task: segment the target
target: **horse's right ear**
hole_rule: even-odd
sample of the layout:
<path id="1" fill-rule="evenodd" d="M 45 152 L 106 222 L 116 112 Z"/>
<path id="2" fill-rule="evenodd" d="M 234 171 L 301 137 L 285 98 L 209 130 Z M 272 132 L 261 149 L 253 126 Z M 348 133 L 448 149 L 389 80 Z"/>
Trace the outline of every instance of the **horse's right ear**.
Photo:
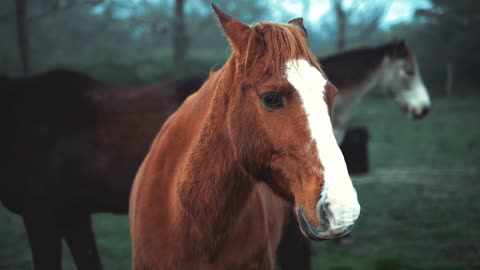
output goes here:
<path id="1" fill-rule="evenodd" d="M 400 47 L 401 46 L 405 46 L 406 44 L 405 40 L 397 37 L 394 37 L 390 43 Z"/>
<path id="2" fill-rule="evenodd" d="M 305 34 L 305 35 L 308 39 L 308 33 L 303 23 L 303 18 L 299 17 L 300 18 L 296 18 L 289 21 L 288 23 L 291 24 L 295 25 L 302 29 Z"/>
<path id="3" fill-rule="evenodd" d="M 229 40 L 233 50 L 237 52 L 243 52 L 247 45 L 248 39 L 250 32 L 251 28 L 247 25 L 239 21 L 220 10 L 216 5 L 212 3 L 212 7 L 215 12 L 224 32 Z"/>

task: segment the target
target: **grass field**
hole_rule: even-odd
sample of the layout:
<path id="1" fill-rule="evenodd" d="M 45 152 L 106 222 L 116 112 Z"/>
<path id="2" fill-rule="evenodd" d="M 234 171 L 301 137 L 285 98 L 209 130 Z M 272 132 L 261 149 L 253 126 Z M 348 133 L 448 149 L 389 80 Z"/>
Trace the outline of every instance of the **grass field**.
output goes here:
<path id="1" fill-rule="evenodd" d="M 344 270 L 353 269 L 395 270 L 400 269 L 480 269 L 480 95 L 448 99 L 435 97 L 430 115 L 419 121 L 412 121 L 401 115 L 397 106 L 386 98 L 373 98 L 366 101 L 355 113 L 354 125 L 368 125 L 371 134 L 370 147 L 371 174 L 352 178 L 358 191 L 362 208 L 361 217 L 353 231 L 353 236 L 340 242 L 320 242 L 314 244 L 313 262 L 316 269 Z M 97 241 L 105 269 L 130 269 L 130 248 L 127 217 L 107 214 L 100 214 L 93 217 Z M 0 207 L 0 269 L 32 269 L 30 253 L 20 218 Z M 64 269 L 75 269 L 70 254 L 64 248 Z"/>

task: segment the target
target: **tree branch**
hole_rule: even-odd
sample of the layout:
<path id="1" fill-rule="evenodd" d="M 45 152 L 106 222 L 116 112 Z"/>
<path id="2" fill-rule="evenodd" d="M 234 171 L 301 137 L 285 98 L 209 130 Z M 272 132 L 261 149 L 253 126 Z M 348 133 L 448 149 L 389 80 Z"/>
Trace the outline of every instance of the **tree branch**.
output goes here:
<path id="1" fill-rule="evenodd" d="M 61 6 L 58 1 L 57 1 L 45 10 L 37 14 L 31 16 L 27 18 L 27 21 L 30 22 L 41 19 L 48 16 L 59 12 L 69 10 L 81 6 L 85 6 L 90 5 L 94 6 L 102 3 L 105 0 L 86 0 L 79 2 L 69 2 Z M 15 23 L 15 13 L 5 14 L 0 15 L 0 23 Z"/>
<path id="2" fill-rule="evenodd" d="M 478 23 L 480 22 L 480 17 L 470 18 L 472 19 L 462 18 L 457 16 L 453 14 L 449 14 L 442 12 L 438 10 L 426 9 L 417 9 L 415 12 L 415 16 L 418 17 L 422 17 L 435 20 L 438 22 L 443 22 L 455 24 L 458 26 L 467 27 L 471 25 L 471 24 Z"/>
<path id="3" fill-rule="evenodd" d="M 76 2 L 69 2 L 66 4 L 59 6 L 57 1 L 48 9 L 38 14 L 33 15 L 27 19 L 29 22 L 41 19 L 55 13 L 72 9 L 80 6 L 95 5 L 101 4 L 104 0 L 84 0 L 86 1 Z"/>

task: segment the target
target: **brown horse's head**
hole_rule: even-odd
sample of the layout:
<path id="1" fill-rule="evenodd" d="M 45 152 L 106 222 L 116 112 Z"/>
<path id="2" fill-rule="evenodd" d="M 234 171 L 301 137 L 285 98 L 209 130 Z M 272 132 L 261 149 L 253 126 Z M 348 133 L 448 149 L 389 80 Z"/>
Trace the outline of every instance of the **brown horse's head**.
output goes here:
<path id="1" fill-rule="evenodd" d="M 278 195 L 294 204 L 296 214 L 304 234 L 311 239 L 328 239 L 347 234 L 360 214 L 360 209 L 356 192 L 349 177 L 343 156 L 337 144 L 333 133 L 330 115 L 336 89 L 326 78 L 309 48 L 306 34 L 301 19 L 292 20 L 289 24 L 261 23 L 250 27 L 224 13 L 213 6 L 222 27 L 232 47 L 232 55 L 220 75 L 216 90 L 224 93 L 222 103 L 225 107 L 225 126 L 234 149 L 235 157 L 245 171 L 259 181 L 265 181 Z"/>

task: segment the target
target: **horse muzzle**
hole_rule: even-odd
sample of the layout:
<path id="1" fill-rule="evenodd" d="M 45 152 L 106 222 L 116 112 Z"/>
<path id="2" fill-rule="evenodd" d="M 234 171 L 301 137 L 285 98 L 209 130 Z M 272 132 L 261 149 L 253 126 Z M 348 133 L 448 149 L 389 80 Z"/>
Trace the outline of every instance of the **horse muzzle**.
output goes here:
<path id="1" fill-rule="evenodd" d="M 429 111 L 429 107 L 423 107 L 417 110 L 413 110 L 411 113 L 413 119 L 420 119 L 424 117 L 428 114 Z"/>
<path id="2" fill-rule="evenodd" d="M 322 225 L 318 226 L 312 224 L 308 219 L 304 212 L 303 208 L 299 205 L 296 209 L 300 227 L 303 234 L 308 238 L 312 240 L 325 240 L 338 238 L 347 235 L 351 231 L 358 216 L 354 211 L 346 211 L 341 214 L 341 216 L 334 217 L 331 210 L 328 203 L 317 207 L 318 216 L 320 220 Z"/>
<path id="3" fill-rule="evenodd" d="M 430 107 L 428 106 L 423 106 L 418 108 L 410 107 L 406 105 L 402 106 L 403 110 L 411 119 L 418 120 L 424 118 L 428 113 L 430 109 Z"/>

